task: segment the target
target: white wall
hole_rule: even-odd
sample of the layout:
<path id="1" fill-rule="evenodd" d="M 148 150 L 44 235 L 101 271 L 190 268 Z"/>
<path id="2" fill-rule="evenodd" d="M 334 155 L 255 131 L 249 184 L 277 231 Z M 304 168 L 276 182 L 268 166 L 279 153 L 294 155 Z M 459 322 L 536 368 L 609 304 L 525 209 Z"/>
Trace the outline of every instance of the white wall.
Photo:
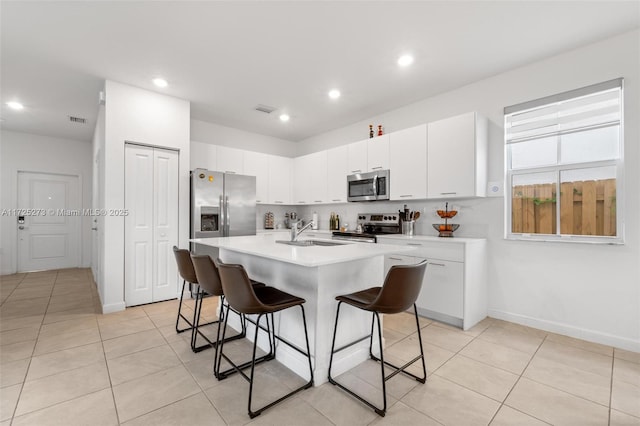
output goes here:
<path id="1" fill-rule="evenodd" d="M 0 178 L 1 182 L 0 209 L 12 209 L 17 208 L 17 179 L 18 171 L 42 172 L 57 174 L 79 175 L 81 194 L 81 208 L 91 208 L 91 189 L 92 145 L 87 141 L 82 141 L 62 139 L 38 135 L 2 130 L 0 134 Z M 1 216 L 0 221 L 0 274 L 6 274 L 15 273 L 17 269 L 17 232 L 15 216 Z M 81 227 L 81 267 L 88 267 L 91 262 L 91 217 L 83 216 Z"/>
<path id="2" fill-rule="evenodd" d="M 471 226 L 460 228 L 460 235 L 487 235 L 490 256 L 490 316 L 594 341 L 640 351 L 640 199 L 640 152 L 638 118 L 640 114 L 640 32 L 634 31 L 501 74 L 419 102 L 301 142 L 297 154 L 301 155 L 367 138 L 368 123 L 383 124 L 387 132 L 476 110 L 489 117 L 489 181 L 503 181 L 504 166 L 503 143 L 503 107 L 620 77 L 625 77 L 625 120 L 624 127 L 626 178 L 624 183 L 626 243 L 618 246 L 608 245 L 514 241 L 504 241 L 504 210 L 502 197 L 480 200 L 461 200 L 460 221 L 468 220 Z M 344 214 L 355 217 L 353 209 L 368 211 L 372 208 L 397 209 L 397 204 L 387 205 L 346 205 L 322 208 L 323 219 L 330 210 L 344 210 Z M 422 208 L 433 208 L 434 202 L 413 203 Z M 430 225 L 423 223 L 422 232 Z"/>
<path id="3" fill-rule="evenodd" d="M 124 209 L 124 157 L 125 141 L 175 149 L 179 150 L 179 245 L 183 247 L 187 247 L 189 232 L 189 186 L 190 134 L 190 102 L 110 81 L 106 81 L 104 172 L 104 207 L 108 209 Z M 102 299 L 103 313 L 124 309 L 124 218 L 107 216 L 104 220 L 104 242 L 103 263 L 105 290 Z"/>
<path id="4" fill-rule="evenodd" d="M 191 140 L 203 143 L 210 144 L 219 145 L 246 150 L 290 157 L 295 157 L 298 148 L 296 143 L 286 140 L 254 133 L 220 125 L 196 120 L 191 120 Z"/>

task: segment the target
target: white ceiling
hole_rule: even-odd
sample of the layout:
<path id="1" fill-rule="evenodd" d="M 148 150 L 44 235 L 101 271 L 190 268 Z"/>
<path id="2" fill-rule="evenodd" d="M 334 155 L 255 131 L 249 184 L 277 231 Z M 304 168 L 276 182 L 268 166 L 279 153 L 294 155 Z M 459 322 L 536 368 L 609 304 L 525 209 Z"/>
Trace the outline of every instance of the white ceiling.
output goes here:
<path id="1" fill-rule="evenodd" d="M 640 1 L 589 1 L 385 1 L 214 2 L 62 1 L 32 2 L 3 0 L 0 4 L 2 127 L 6 129 L 90 141 L 98 109 L 98 94 L 106 78 L 191 101 L 192 118 L 295 141 L 338 128 L 534 61 L 640 27 Z M 410 52 L 417 58 L 411 67 L 400 70 L 395 61 L 403 52 Z M 15 98 L 25 105 L 23 112 L 10 111 L 4 103 Z M 269 115 L 253 110 L 258 103 L 278 107 L 278 111 Z M 160 75 L 170 82 L 166 89 L 157 89 L 150 81 Z M 343 94 L 338 101 L 329 100 L 327 90 L 337 87 Z M 69 114 L 89 119 L 84 126 L 68 122 Z M 289 123 L 281 123 L 277 117 L 282 110 L 291 116 Z"/>

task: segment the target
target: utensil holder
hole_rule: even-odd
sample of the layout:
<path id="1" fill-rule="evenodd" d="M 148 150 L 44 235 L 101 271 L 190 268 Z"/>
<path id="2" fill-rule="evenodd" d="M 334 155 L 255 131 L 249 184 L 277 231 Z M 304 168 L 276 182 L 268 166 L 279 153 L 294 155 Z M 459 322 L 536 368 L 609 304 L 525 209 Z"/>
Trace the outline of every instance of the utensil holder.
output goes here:
<path id="1" fill-rule="evenodd" d="M 402 233 L 403 235 L 412 236 L 414 235 L 414 227 L 415 223 L 414 219 L 409 221 L 403 221 L 402 224 Z"/>

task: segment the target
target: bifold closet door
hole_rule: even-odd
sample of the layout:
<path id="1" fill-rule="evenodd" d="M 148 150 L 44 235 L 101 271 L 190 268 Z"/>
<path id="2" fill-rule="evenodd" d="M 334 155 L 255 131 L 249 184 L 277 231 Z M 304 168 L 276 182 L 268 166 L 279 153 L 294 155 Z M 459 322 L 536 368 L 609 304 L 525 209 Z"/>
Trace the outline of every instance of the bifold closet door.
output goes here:
<path id="1" fill-rule="evenodd" d="M 176 298 L 178 284 L 177 269 L 172 253 L 172 246 L 177 245 L 178 211 L 178 152 L 130 144 L 125 146 L 125 204 L 128 214 L 125 218 L 125 304 L 130 306 Z"/>

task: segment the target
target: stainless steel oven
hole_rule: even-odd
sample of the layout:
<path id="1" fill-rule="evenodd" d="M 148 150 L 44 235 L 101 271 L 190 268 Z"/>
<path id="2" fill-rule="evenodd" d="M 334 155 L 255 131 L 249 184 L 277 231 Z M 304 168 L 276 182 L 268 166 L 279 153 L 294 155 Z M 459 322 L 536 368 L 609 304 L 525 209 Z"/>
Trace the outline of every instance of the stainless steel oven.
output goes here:
<path id="1" fill-rule="evenodd" d="M 343 240 L 359 242 L 377 243 L 377 235 L 400 234 L 400 228 L 399 215 L 396 213 L 358 213 L 357 218 L 357 231 L 352 231 L 340 232 L 336 231 L 332 233 L 332 239 L 337 240 Z"/>
<path id="2" fill-rule="evenodd" d="M 347 176 L 347 181 L 348 201 L 364 201 L 389 200 L 389 170 L 380 170 L 372 172 L 355 174 Z"/>

